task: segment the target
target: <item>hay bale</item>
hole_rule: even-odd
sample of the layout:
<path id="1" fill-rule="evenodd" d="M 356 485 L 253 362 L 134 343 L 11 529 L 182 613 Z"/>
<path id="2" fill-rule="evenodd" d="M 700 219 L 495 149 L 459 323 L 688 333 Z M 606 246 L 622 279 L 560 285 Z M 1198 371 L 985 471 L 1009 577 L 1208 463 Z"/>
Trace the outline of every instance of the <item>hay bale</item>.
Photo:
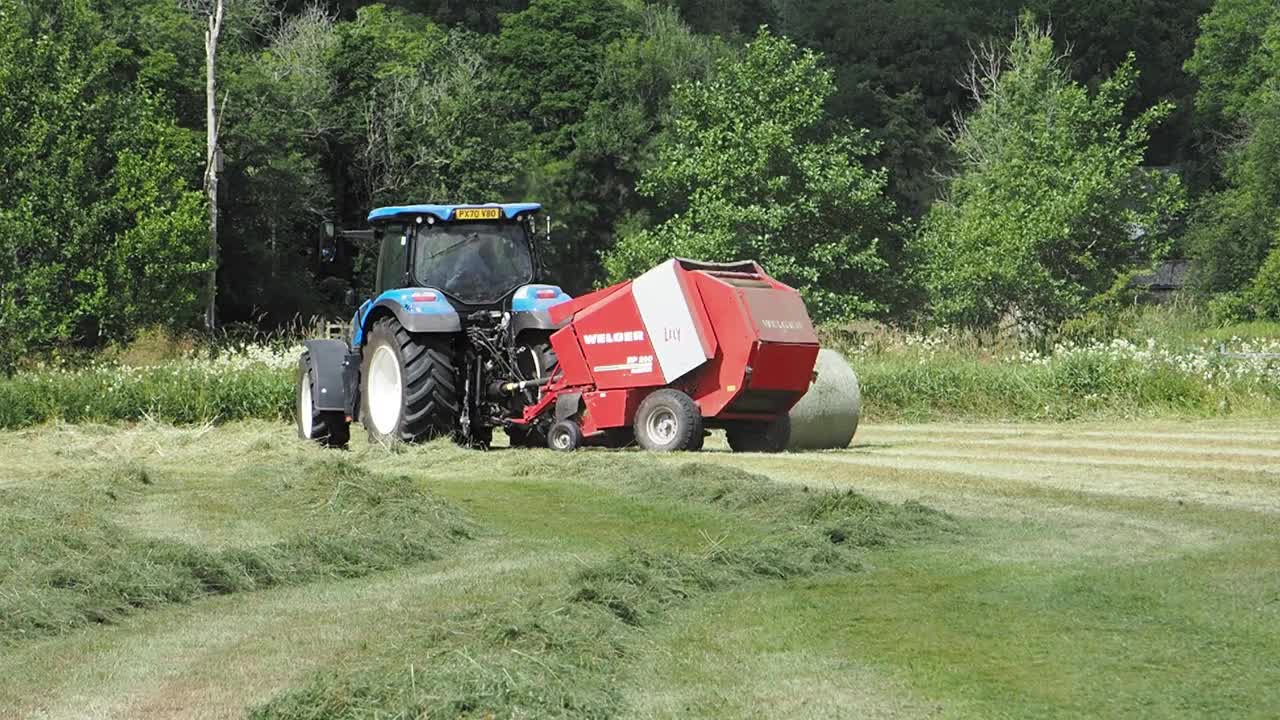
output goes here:
<path id="1" fill-rule="evenodd" d="M 817 364 L 818 379 L 791 413 L 791 438 L 789 450 L 843 449 L 850 444 L 858 426 L 861 409 L 861 395 L 860 386 L 854 371 L 842 355 L 832 350 L 822 349 Z"/>

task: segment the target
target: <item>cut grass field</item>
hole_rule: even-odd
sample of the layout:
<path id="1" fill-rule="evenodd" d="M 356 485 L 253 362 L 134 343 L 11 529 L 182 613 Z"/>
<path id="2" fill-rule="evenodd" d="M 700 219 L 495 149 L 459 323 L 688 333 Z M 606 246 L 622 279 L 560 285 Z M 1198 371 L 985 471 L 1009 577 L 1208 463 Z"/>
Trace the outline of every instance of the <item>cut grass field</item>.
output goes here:
<path id="1" fill-rule="evenodd" d="M 53 425 L 0 434 L 0 525 L 8 544 L 0 552 L 0 718 L 264 717 L 857 717 L 884 718 L 1275 717 L 1280 691 L 1280 422 L 1231 420 L 1052 425 L 871 425 L 845 451 L 781 456 L 732 455 L 714 438 L 707 453 L 677 456 L 592 451 L 566 456 L 540 451 L 468 452 L 443 444 L 393 451 L 357 443 L 349 453 L 327 452 L 298 443 L 287 426 L 259 421 L 210 427 Z M 50 536 L 36 563 L 12 548 Z M 117 583 L 84 582 L 94 568 L 109 568 Z M 163 580 L 184 591 L 156 593 Z"/>

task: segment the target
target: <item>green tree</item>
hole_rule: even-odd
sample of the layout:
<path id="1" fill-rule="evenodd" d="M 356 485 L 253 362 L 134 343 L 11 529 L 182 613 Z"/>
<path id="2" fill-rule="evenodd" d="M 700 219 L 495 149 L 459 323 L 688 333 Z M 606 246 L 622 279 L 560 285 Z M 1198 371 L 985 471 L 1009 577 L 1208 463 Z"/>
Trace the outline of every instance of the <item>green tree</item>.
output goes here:
<path id="1" fill-rule="evenodd" d="M 672 88 L 682 82 L 708 77 L 715 58 L 729 54 L 729 49 L 715 38 L 694 34 L 671 8 L 651 6 L 644 9 L 639 31 L 614 41 L 606 49 L 598 71 L 599 77 L 588 107 L 575 132 L 575 143 L 566 160 L 556 166 L 564 170 L 552 202 L 563 196 L 570 205 L 568 216 L 575 230 L 568 243 L 559 243 L 551 259 L 560 276 L 579 289 L 587 289 L 602 279 L 599 256 L 612 245 L 618 227 L 642 222 L 653 209 L 652 202 L 634 191 L 640 174 L 654 161 L 654 144 L 668 114 Z M 560 207 L 552 206 L 559 216 Z"/>
<path id="2" fill-rule="evenodd" d="M 673 93 L 670 124 L 659 143 L 657 164 L 644 173 L 639 191 L 652 198 L 667 218 L 655 228 L 627 234 L 606 257 L 605 264 L 614 281 L 630 277 L 673 255 L 716 261 L 756 258 L 774 275 L 802 290 L 815 317 L 828 319 L 881 310 L 887 284 L 878 242 L 889 230 L 892 205 L 884 196 L 885 172 L 866 170 L 860 161 L 875 151 L 862 132 L 824 133 L 824 103 L 834 90 L 832 73 L 820 66 L 820 57 L 762 29 L 739 58 L 720 59 L 710 80 L 681 84 Z"/>
<path id="3" fill-rule="evenodd" d="M 187 326 L 200 312 L 198 293 L 205 244 L 203 199 L 191 186 L 200 165 L 200 147 L 193 133 L 177 127 L 167 104 L 131 78 L 132 56 L 106 37 L 102 21 L 85 0 L 60 0 L 52 3 L 16 2 L 0 6 L 0 199 L 0 365 L 8 365 L 21 353 L 72 344 L 91 346 L 125 338 L 142 325 Z"/>
<path id="4" fill-rule="evenodd" d="M 554 156 L 565 156 L 573 147 L 576 127 L 589 105 L 599 77 L 600 63 L 609 44 L 636 28 L 639 14 L 618 0 L 534 0 L 526 10 L 504 17 L 494 48 L 494 56 L 503 76 L 503 86 L 511 107 L 528 119 L 534 132 Z"/>
<path id="5" fill-rule="evenodd" d="M 1201 23 L 1202 33 L 1186 69 L 1202 83 L 1196 102 L 1201 124 L 1214 142 L 1209 149 L 1222 167 L 1224 187 L 1206 196 L 1198 207 L 1189 232 L 1189 244 L 1196 263 L 1198 284 L 1208 293 L 1228 293 L 1217 306 L 1229 315 L 1278 317 L 1272 303 L 1255 303 L 1249 298 L 1267 295 L 1266 284 L 1274 282 L 1275 272 L 1259 272 L 1270 255 L 1280 254 L 1280 6 L 1266 0 L 1219 0 Z"/>
<path id="6" fill-rule="evenodd" d="M 228 96 L 236 100 L 227 104 L 222 142 L 226 159 L 222 211 L 228 220 L 221 233 L 223 271 L 220 281 L 219 314 L 225 318 L 249 318 L 268 323 L 285 322 L 300 313 L 309 316 L 323 309 L 316 292 L 315 264 L 308 262 L 321 218 L 331 217 L 333 187 L 323 159 L 339 128 L 334 109 L 337 99 L 337 83 L 328 61 L 338 41 L 334 18 L 315 5 L 306 10 L 284 20 L 264 50 L 230 56 L 224 79 Z"/>
<path id="7" fill-rule="evenodd" d="M 509 116 L 518 123 L 509 130 L 523 145 L 519 160 L 523 170 L 513 189 L 512 195 L 545 203 L 557 219 L 557 231 L 545 257 L 558 281 L 575 292 L 587 289 L 598 275 L 598 249 L 608 242 L 615 215 L 601 204 L 600 187 L 610 184 L 610 171 L 592 157 L 574 153 L 580 137 L 588 132 L 583 125 L 601 82 L 606 53 L 612 44 L 637 32 L 642 13 L 623 0 L 535 0 L 522 12 L 505 16 L 491 52 Z"/>
<path id="8" fill-rule="evenodd" d="M 945 197 L 931 208 L 917 237 L 924 279 L 936 319 L 945 324 L 989 326 L 1016 312 L 1023 320 L 1046 327 L 1082 311 L 1092 299 L 1125 282 L 1134 271 L 1149 266 L 1166 246 L 1168 221 L 1181 207 L 1181 188 L 1176 177 L 1142 169 L 1151 128 L 1170 112 L 1167 104 L 1156 105 L 1131 122 L 1125 121 L 1125 103 L 1133 95 L 1137 74 L 1131 62 L 1123 65 L 1093 92 L 1069 78 L 1067 59 L 1056 52 L 1052 38 L 1027 14 L 1007 50 L 977 52 L 967 83 L 977 108 L 958 125 L 951 142 L 959 172 L 948 181 Z"/>

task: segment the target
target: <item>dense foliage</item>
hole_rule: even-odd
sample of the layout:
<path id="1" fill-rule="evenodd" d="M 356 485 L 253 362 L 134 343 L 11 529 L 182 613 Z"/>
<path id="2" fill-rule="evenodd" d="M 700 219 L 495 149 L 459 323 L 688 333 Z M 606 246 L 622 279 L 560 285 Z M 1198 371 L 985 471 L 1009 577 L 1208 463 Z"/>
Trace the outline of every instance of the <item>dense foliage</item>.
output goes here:
<path id="1" fill-rule="evenodd" d="M 952 144 L 958 170 L 925 218 L 920 236 L 921 266 L 935 316 L 944 323 L 974 327 L 992 326 L 1011 314 L 1041 327 L 1050 327 L 1080 312 L 1119 281 L 1127 284 L 1132 272 L 1149 267 L 1166 248 L 1166 228 L 1182 202 L 1177 178 L 1142 168 L 1151 127 L 1169 111 L 1167 104 L 1154 107 L 1127 123 L 1124 109 L 1135 87 L 1136 73 L 1131 63 L 1124 64 L 1093 93 L 1071 79 L 1050 38 L 1027 17 L 1007 51 L 987 50 L 973 66 L 967 81 L 976 103 L 975 111 L 957 125 Z"/>
<path id="2" fill-rule="evenodd" d="M 558 220 L 545 256 L 550 278 L 579 293 L 675 251 L 720 259 L 751 255 L 805 291 L 817 315 L 985 324 L 1012 314 L 1049 324 L 1097 306 L 1135 272 L 1173 254 L 1195 258 L 1197 287 L 1222 317 L 1276 317 L 1280 312 L 1280 100 L 1280 13 L 1272 0 L 754 0 L 739 3 L 684 0 L 509 0 L 475 4 L 442 0 L 226 0 L 228 15 L 217 61 L 222 149 L 217 313 L 226 322 L 276 326 L 298 315 L 342 315 L 341 292 L 368 267 L 368 249 L 355 247 L 328 266 L 313 252 L 319 221 L 360 228 L 370 207 L 385 202 L 542 200 Z M 203 0 L 10 0 L 0 5 L 0 368 L 32 353 L 124 342 L 144 326 L 198 327 L 208 255 L 203 194 L 205 74 Z M 977 47 L 1004 47 L 1020 32 L 1007 61 L 989 69 L 977 94 L 964 87 Z M 1181 177 L 1192 211 L 1180 214 L 1172 179 Z"/>
<path id="3" fill-rule="evenodd" d="M 825 103 L 834 88 L 831 72 L 820 69 L 817 56 L 762 31 L 739 58 L 726 58 L 717 63 L 714 80 L 680 85 L 672 100 L 670 126 L 660 140 L 656 163 L 642 176 L 639 192 L 656 200 L 668 218 L 656 227 L 624 236 L 604 262 L 616 282 L 640 273 L 673 255 L 715 261 L 756 258 L 776 276 L 805 292 L 812 313 L 820 318 L 839 318 L 882 309 L 876 304 L 887 266 L 878 251 L 878 239 L 888 228 L 893 207 L 884 196 L 884 171 L 868 171 L 860 162 L 872 150 L 862 133 L 838 133 L 825 138 L 818 132 Z"/>
<path id="4" fill-rule="evenodd" d="M 1214 129 L 1212 149 L 1223 170 L 1223 186 L 1204 197 L 1189 238 L 1205 290 L 1223 293 L 1216 305 L 1223 315 L 1280 318 L 1280 158 L 1280 5 L 1266 0 L 1220 0 L 1202 22 L 1203 32 L 1186 69 L 1202 82 L 1196 105 L 1207 126 Z"/>

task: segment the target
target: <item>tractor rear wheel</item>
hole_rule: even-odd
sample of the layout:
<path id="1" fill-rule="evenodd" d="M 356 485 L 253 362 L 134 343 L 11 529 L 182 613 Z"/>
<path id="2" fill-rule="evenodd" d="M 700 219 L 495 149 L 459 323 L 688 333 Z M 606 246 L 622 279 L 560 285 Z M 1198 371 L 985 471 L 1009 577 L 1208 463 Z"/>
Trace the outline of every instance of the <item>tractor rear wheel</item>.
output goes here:
<path id="1" fill-rule="evenodd" d="M 453 340 L 448 336 L 408 333 L 393 317 L 378 320 L 371 330 L 364 350 L 361 376 L 362 420 L 373 443 L 402 442 L 415 443 L 443 436 L 452 436 L 457 430 L 460 403 Z"/>
<path id="2" fill-rule="evenodd" d="M 299 438 L 328 447 L 341 448 L 348 444 L 350 435 L 350 427 L 343 413 L 338 411 L 322 411 L 314 409 L 313 396 L 313 381 L 307 356 L 304 354 L 299 364 L 296 406 L 295 408 Z"/>
<path id="3" fill-rule="evenodd" d="M 790 441 L 791 428 L 789 416 L 784 415 L 771 422 L 751 423 L 738 423 L 729 427 L 726 432 L 728 444 L 734 452 L 779 453 L 786 449 Z"/>
<path id="4" fill-rule="evenodd" d="M 701 449 L 703 440 L 703 421 L 700 409 L 690 396 L 678 390 L 668 388 L 654 391 L 641 402 L 634 419 L 633 426 L 636 440 L 645 450 L 661 452 L 682 451 L 695 451 Z"/>

